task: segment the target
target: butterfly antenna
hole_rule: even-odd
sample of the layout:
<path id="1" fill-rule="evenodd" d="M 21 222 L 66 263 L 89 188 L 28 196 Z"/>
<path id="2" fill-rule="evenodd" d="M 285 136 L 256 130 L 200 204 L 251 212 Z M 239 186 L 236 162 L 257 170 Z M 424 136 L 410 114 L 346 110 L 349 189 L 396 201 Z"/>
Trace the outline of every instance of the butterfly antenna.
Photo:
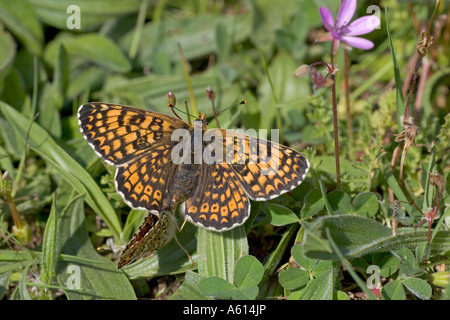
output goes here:
<path id="1" fill-rule="evenodd" d="M 233 105 L 229 107 L 218 111 L 206 117 L 207 121 L 209 119 L 211 119 L 226 111 L 228 111 L 235 108 L 239 106 L 240 105 L 245 104 L 248 102 L 245 100 L 242 101 Z"/>

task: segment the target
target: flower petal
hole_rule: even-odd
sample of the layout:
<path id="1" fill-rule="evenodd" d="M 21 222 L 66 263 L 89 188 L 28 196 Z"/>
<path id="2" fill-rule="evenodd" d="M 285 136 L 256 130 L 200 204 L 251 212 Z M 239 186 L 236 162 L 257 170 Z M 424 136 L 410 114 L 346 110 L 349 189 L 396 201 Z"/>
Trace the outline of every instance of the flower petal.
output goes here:
<path id="1" fill-rule="evenodd" d="M 351 24 L 347 26 L 343 32 L 344 35 L 349 36 L 356 36 L 366 34 L 371 32 L 377 28 L 380 24 L 380 20 L 377 16 L 373 15 L 369 15 L 371 16 L 365 16 L 358 19 L 352 22 Z"/>
<path id="2" fill-rule="evenodd" d="M 365 50 L 369 50 L 373 48 L 374 47 L 374 43 L 371 41 L 363 38 L 350 36 L 344 36 L 340 38 L 342 39 L 341 40 L 347 44 L 353 47 Z"/>
<path id="3" fill-rule="evenodd" d="M 334 25 L 335 25 L 334 19 L 330 11 L 325 7 L 321 7 L 320 6 L 319 11 L 320 14 L 325 27 L 328 31 L 332 31 L 334 29 Z"/>
<path id="4" fill-rule="evenodd" d="M 343 0 L 338 13 L 336 21 L 336 26 L 338 29 L 348 25 L 356 10 L 357 2 L 356 0 Z"/>

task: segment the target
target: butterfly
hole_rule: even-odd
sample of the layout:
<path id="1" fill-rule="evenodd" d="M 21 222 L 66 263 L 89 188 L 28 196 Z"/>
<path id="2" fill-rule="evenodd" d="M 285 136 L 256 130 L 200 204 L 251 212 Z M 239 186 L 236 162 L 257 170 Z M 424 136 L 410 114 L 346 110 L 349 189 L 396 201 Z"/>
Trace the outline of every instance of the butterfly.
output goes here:
<path id="1" fill-rule="evenodd" d="M 137 209 L 143 209 L 160 218 L 166 211 L 173 212 L 177 209 L 192 223 L 214 231 L 222 231 L 229 230 L 244 223 L 250 214 L 250 200 L 263 201 L 272 199 L 295 188 L 304 180 L 309 168 L 308 160 L 298 151 L 276 143 L 230 130 L 216 129 L 208 129 L 205 116 L 195 119 L 192 126 L 180 119 L 160 113 L 122 105 L 98 102 L 93 102 L 81 105 L 78 111 L 79 126 L 83 136 L 99 157 L 109 164 L 116 167 L 115 180 L 116 190 L 130 207 Z"/>

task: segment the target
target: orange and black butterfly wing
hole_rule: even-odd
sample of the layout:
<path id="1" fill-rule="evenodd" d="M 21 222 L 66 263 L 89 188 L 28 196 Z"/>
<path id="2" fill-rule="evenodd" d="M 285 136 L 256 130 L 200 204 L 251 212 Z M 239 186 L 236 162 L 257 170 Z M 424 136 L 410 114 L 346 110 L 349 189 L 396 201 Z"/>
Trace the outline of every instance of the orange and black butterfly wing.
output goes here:
<path id="1" fill-rule="evenodd" d="M 145 153 L 131 160 L 125 164 L 117 168 L 115 178 L 116 189 L 122 196 L 128 205 L 134 208 L 146 210 L 158 215 L 164 210 L 169 208 L 171 203 L 169 198 L 170 190 L 172 183 L 172 176 L 175 170 L 176 165 L 171 160 L 172 142 L 159 145 L 150 149 Z"/>
<path id="2" fill-rule="evenodd" d="M 160 144 L 164 144 L 170 141 L 173 130 L 180 128 L 188 128 L 187 124 L 181 120 L 163 114 L 126 106 L 104 103 L 88 103 L 81 106 L 78 111 L 78 118 L 80 129 L 84 137 L 99 156 L 106 162 L 111 165 L 120 166 L 134 159 L 148 150 Z"/>
<path id="3" fill-rule="evenodd" d="M 249 215 L 250 209 L 250 204 L 247 196 L 241 186 L 238 178 L 227 163 L 220 164 L 202 165 L 202 171 L 200 175 L 200 180 L 197 187 L 192 194 L 181 206 L 181 212 L 185 214 L 191 222 L 211 230 L 220 231 L 228 230 L 245 222 Z"/>
<path id="4" fill-rule="evenodd" d="M 292 149 L 277 143 L 241 134 L 234 132 L 226 131 L 226 146 L 231 144 L 235 146 L 234 150 L 235 154 L 230 154 L 230 149 L 225 147 L 224 153 L 227 154 L 227 163 L 232 163 L 231 167 L 246 193 L 251 200 L 261 201 L 272 199 L 297 187 L 305 178 L 306 174 L 309 169 L 309 164 L 306 158 L 298 152 Z"/>
<path id="5" fill-rule="evenodd" d="M 170 187 L 171 175 L 174 170 L 174 165 L 171 159 L 171 149 L 173 145 L 171 134 L 176 129 L 189 127 L 186 123 L 179 119 L 162 114 L 131 107 L 104 103 L 90 103 L 80 106 L 78 113 L 79 124 L 83 136 L 99 156 L 106 162 L 117 167 L 115 179 L 117 190 L 131 208 L 144 209 L 159 215 L 166 207 L 167 202 L 165 198 Z"/>

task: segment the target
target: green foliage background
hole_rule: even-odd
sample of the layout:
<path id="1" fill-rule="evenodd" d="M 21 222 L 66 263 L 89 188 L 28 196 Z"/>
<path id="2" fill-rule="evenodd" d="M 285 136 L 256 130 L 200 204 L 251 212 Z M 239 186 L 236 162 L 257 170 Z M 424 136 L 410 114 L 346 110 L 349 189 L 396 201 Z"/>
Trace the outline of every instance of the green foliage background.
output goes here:
<path id="1" fill-rule="evenodd" d="M 332 114 L 329 88 L 314 89 L 310 78 L 294 79 L 295 68 L 318 61 L 329 63 L 329 43 L 314 42 L 323 29 L 318 9 L 326 5 L 335 16 L 340 2 L 331 0 L 233 1 L 70 0 L 0 0 L 0 170 L 8 173 L 11 183 L 3 178 L 0 201 L 0 299 L 135 299 L 140 297 L 180 299 L 258 299 L 274 298 L 303 299 L 325 299 L 376 298 L 366 285 L 369 265 L 379 266 L 382 278 L 381 299 L 448 299 L 450 295 L 449 277 L 450 221 L 450 176 L 449 29 L 441 20 L 426 62 L 430 70 L 416 101 L 415 123 L 421 128 L 414 147 L 407 152 L 404 175 L 408 190 L 418 207 L 427 212 L 437 189 L 428 182 L 428 174 L 438 170 L 447 181 L 437 219 L 433 225 L 431 243 L 427 243 L 427 224 L 413 228 L 424 217 L 411 204 L 402 204 L 396 213 L 401 226 L 394 237 L 391 232 L 393 208 L 389 188 L 397 200 L 408 200 L 398 181 L 398 164 L 391 168 L 395 133 L 399 133 L 397 108 L 402 84 L 412 69 L 409 64 L 419 38 L 415 23 L 427 25 L 435 4 L 410 1 L 359 1 L 356 16 L 364 16 L 369 5 L 378 5 L 381 22 L 380 28 L 365 36 L 376 44 L 369 52 L 350 50 L 351 119 L 354 141 L 350 141 L 346 127 L 342 49 L 335 56 L 339 70 L 336 76 L 340 135 L 343 190 L 336 190 Z M 305 182 L 293 191 L 266 203 L 253 202 L 250 219 L 242 226 L 225 233 L 210 232 L 187 223 L 176 237 L 194 261 L 194 266 L 175 241 L 149 257 L 118 270 L 114 261 L 142 222 L 146 213 L 128 208 L 113 187 L 114 168 L 103 164 L 79 133 L 76 111 L 81 104 L 91 101 L 113 102 L 168 113 L 165 96 L 170 89 L 181 106 L 187 101 L 192 112 L 212 113 L 211 105 L 206 96 L 207 85 L 216 92 L 216 106 L 225 107 L 246 99 L 246 105 L 220 115 L 221 128 L 280 129 L 280 142 L 301 151 L 312 164 Z M 31 236 L 27 238 L 11 232 L 13 222 L 4 191 L 9 190 Z M 80 7 L 81 29 L 68 29 L 73 10 L 68 10 L 69 4 Z M 188 62 L 190 77 L 186 80 L 179 46 Z M 448 2 L 438 9 L 439 16 L 448 11 Z M 388 11 L 389 33 L 384 8 Z"/>

